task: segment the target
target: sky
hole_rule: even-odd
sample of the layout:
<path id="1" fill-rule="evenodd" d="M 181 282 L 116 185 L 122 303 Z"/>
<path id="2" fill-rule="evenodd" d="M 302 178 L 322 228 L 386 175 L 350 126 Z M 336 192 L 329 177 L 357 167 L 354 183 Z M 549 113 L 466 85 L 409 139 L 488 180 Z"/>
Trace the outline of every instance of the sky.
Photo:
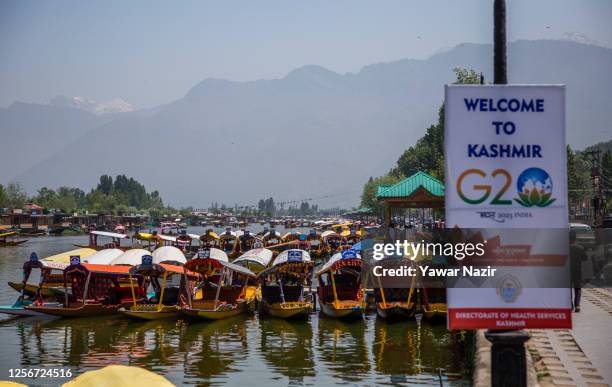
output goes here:
<path id="1" fill-rule="evenodd" d="M 408 0 L 368 1 L 353 0 L 267 1 L 112 1 L 54 1 L 2 0 L 0 4 L 0 106 L 5 107 L 16 101 L 45 103 L 55 95 L 82 96 L 100 101 L 121 98 L 139 108 L 149 108 L 181 98 L 192 87 L 206 78 L 221 78 L 235 80 L 252 80 L 266 78 L 281 78 L 293 69 L 309 64 L 317 64 L 340 73 L 357 72 L 365 65 L 407 58 L 424 58 L 463 42 L 488 43 L 492 40 L 492 0 Z M 566 32 L 578 32 L 606 47 L 612 47 L 612 0 L 509 0 L 508 5 L 508 40 L 529 39 L 558 39 Z"/>

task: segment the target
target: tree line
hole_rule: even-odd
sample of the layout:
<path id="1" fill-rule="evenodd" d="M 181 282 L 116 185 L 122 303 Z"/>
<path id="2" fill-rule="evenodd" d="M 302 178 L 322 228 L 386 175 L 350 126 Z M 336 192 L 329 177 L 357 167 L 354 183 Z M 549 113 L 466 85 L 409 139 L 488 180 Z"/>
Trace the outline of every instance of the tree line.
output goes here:
<path id="1" fill-rule="evenodd" d="M 82 211 L 88 211 L 92 213 L 119 214 L 134 213 L 141 210 L 158 211 L 164 208 L 163 201 L 158 191 L 147 192 L 145 186 L 133 178 L 123 175 L 119 175 L 114 178 L 108 175 L 102 175 L 96 187 L 91 189 L 88 194 L 80 188 L 63 186 L 54 190 L 48 187 L 41 187 L 36 194 L 30 197 L 26 192 L 21 184 L 17 182 L 9 182 L 6 187 L 0 184 L 0 208 L 22 208 L 28 201 L 42 206 L 48 211 L 70 213 Z"/>

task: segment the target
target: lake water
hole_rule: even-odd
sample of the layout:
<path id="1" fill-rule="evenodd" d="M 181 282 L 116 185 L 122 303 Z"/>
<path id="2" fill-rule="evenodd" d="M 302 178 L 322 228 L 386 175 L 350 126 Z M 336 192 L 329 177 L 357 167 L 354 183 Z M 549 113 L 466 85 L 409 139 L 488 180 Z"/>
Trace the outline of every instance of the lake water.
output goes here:
<path id="1" fill-rule="evenodd" d="M 470 385 L 470 336 L 449 333 L 444 324 L 433 326 L 424 321 L 419 327 L 415 321 L 388 323 L 369 312 L 361 321 L 343 322 L 313 314 L 305 321 L 288 321 L 271 318 L 259 318 L 255 313 L 212 323 L 186 320 L 138 322 L 120 318 L 56 319 L 52 318 L 0 319 L 0 379 L 35 385 L 57 385 L 68 379 L 9 379 L 9 368 L 69 368 L 74 375 L 111 364 L 131 365 L 146 368 L 164 376 L 176 384 L 218 385 L 223 384 L 251 386 L 324 385 L 334 384 L 355 385 L 440 385 L 440 377 L 445 385 Z M 21 247 L 0 248 L 0 304 L 11 304 L 19 294 L 6 285 L 9 280 L 22 280 L 22 264 L 33 250 L 43 257 L 71 249 L 73 243 L 87 244 L 87 236 L 33 238 Z M 189 230 L 199 233 L 202 229 Z"/>

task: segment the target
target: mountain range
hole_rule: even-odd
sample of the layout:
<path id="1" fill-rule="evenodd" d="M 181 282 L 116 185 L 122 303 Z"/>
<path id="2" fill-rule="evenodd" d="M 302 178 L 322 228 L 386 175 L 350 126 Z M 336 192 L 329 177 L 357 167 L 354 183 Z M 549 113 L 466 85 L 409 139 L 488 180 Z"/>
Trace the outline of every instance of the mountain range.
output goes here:
<path id="1" fill-rule="evenodd" d="M 443 84 L 454 81 L 453 67 L 461 66 L 482 72 L 487 80 L 492 79 L 492 45 L 465 43 L 424 60 L 408 59 L 369 65 L 357 73 L 339 74 L 315 65 L 303 66 L 278 79 L 238 82 L 209 78 L 196 85 L 182 98 L 151 110 L 96 115 L 76 106 L 15 103 L 7 108 L 0 108 L 0 130 L 2 142 L 0 181 L 18 180 L 31 192 L 43 186 L 55 187 L 66 185 L 88 188 L 94 185 L 101 174 L 126 174 L 134 177 L 151 189 L 158 189 L 165 200 L 174 205 L 208 206 L 213 201 L 228 204 L 256 204 L 259 199 L 271 196 L 277 201 L 311 199 L 323 206 L 352 206 L 357 204 L 362 186 L 370 176 L 383 174 L 390 169 L 404 150 L 413 144 L 437 118 L 437 112 L 443 100 Z M 511 83 L 567 84 L 567 142 L 577 149 L 612 138 L 612 72 L 612 50 L 595 45 L 568 41 L 513 41 L 508 48 L 508 77 Z"/>

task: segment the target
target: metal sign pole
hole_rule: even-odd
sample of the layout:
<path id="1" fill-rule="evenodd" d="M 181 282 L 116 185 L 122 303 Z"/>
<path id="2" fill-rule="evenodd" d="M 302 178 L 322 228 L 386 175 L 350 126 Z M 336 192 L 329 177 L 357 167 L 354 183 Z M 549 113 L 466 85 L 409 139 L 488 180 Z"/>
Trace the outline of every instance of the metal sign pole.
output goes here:
<path id="1" fill-rule="evenodd" d="M 492 343 L 491 354 L 491 386 L 504 386 L 527 387 L 527 365 L 524 344 L 530 337 L 524 330 L 488 330 L 484 336 Z M 494 84 L 507 84 L 506 26 L 506 0 L 494 0 Z"/>

